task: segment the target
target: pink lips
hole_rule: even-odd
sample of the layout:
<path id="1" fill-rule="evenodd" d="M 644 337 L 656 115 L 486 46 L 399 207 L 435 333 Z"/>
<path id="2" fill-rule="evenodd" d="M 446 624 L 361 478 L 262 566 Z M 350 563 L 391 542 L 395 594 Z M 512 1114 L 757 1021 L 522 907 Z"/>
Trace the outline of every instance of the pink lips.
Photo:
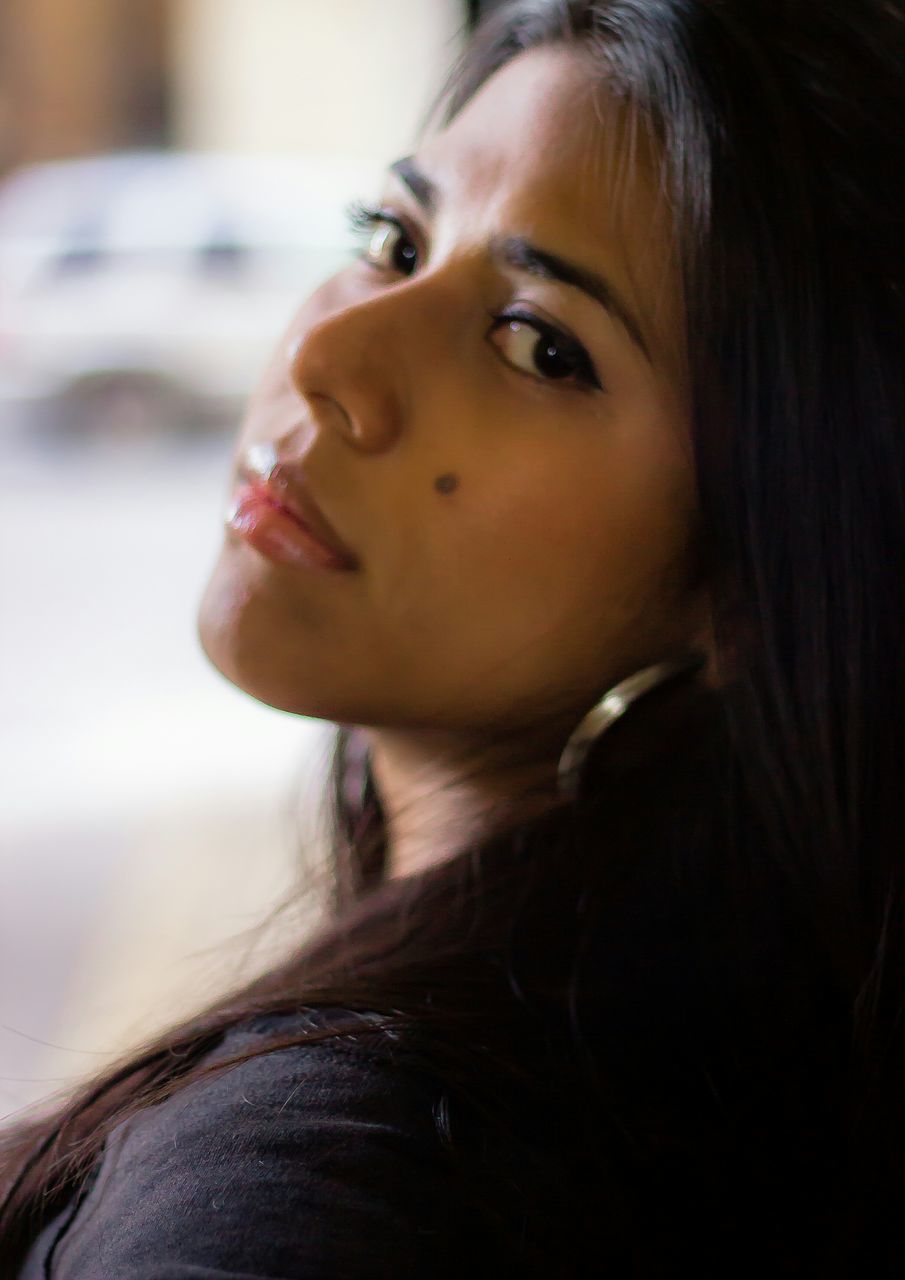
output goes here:
<path id="1" fill-rule="evenodd" d="M 320 540 L 296 515 L 288 510 L 262 483 L 253 481 L 240 485 L 235 492 L 226 520 L 227 527 L 266 557 L 283 564 L 337 571 L 347 571 L 355 566 L 346 558 Z"/>

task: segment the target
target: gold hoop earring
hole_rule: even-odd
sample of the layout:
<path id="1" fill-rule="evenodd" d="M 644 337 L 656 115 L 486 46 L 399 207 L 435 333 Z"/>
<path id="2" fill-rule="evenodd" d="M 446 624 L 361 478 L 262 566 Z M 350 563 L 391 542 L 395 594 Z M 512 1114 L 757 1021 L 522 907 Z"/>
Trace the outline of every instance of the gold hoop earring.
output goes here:
<path id="1" fill-rule="evenodd" d="M 632 703 L 653 688 L 680 674 L 696 671 L 706 663 L 706 655 L 698 651 L 691 651 L 638 670 L 608 690 L 583 718 L 570 736 L 561 754 L 557 771 L 558 789 L 561 796 L 572 798 L 577 794 L 582 766 L 593 743 L 621 717 Z"/>

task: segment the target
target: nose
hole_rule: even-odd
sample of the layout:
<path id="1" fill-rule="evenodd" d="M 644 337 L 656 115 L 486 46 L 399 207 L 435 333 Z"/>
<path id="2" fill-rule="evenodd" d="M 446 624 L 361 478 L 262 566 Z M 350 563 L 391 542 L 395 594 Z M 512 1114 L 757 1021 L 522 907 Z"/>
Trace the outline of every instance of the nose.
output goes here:
<path id="1" fill-rule="evenodd" d="M 287 355 L 291 385 L 320 421 L 328 422 L 345 435 L 350 443 L 364 452 L 381 452 L 392 446 L 402 428 L 404 363 L 403 317 L 390 317 L 387 294 L 345 307 L 305 327 L 304 332 L 290 336 Z"/>

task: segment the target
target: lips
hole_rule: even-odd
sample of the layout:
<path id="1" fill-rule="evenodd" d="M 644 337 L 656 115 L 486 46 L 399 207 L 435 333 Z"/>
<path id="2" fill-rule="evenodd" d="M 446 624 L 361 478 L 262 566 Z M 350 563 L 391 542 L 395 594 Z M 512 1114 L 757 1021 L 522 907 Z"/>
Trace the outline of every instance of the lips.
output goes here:
<path id="1" fill-rule="evenodd" d="M 298 465 L 279 461 L 274 451 L 261 446 L 254 446 L 247 453 L 239 472 L 240 478 L 264 501 L 286 512 L 298 524 L 318 541 L 349 569 L 358 568 L 358 559 L 342 540 L 317 505 L 311 493 L 304 473 Z M 266 452 L 268 462 L 264 466 Z"/>

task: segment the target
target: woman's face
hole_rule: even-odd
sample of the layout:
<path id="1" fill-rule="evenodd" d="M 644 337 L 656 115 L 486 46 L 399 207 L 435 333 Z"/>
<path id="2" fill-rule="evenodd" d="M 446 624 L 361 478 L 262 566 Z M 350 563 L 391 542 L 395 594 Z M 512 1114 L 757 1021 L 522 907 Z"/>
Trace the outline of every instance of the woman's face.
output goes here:
<path id="1" fill-rule="evenodd" d="M 607 685 L 687 644 L 705 618 L 701 588 L 694 586 L 695 497 L 681 359 L 681 301 L 666 219 L 636 139 L 638 169 L 626 194 L 624 223 L 617 227 L 612 175 L 626 146 L 613 103 L 597 91 L 580 53 L 545 48 L 521 55 L 494 76 L 446 129 L 433 133 L 408 163 L 409 180 L 389 172 L 378 206 L 393 218 L 364 235 L 365 254 L 319 288 L 297 313 L 250 406 L 239 437 L 230 492 L 248 446 L 273 444 L 280 458 L 304 478 L 316 502 L 359 563 L 353 571 L 331 572 L 272 559 L 229 526 L 202 601 L 198 628 L 205 653 L 227 678 L 257 699 L 285 710 L 344 723 L 485 733 L 534 724 L 555 710 L 580 716 Z M 576 268 L 567 281 L 552 256 Z"/>

